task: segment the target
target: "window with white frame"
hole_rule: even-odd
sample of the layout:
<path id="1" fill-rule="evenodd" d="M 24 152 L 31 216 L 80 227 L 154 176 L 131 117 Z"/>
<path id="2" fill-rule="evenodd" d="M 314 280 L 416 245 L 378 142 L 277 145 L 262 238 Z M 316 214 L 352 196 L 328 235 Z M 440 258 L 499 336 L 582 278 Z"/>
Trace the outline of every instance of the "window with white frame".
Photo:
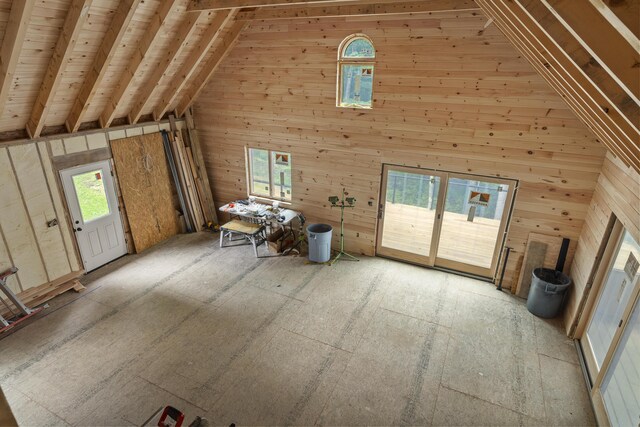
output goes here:
<path id="1" fill-rule="evenodd" d="M 291 154 L 286 152 L 272 150 L 252 148 L 248 148 L 248 165 L 249 194 L 256 196 L 279 200 L 290 201 L 292 196 L 291 189 Z"/>
<path id="2" fill-rule="evenodd" d="M 338 56 L 337 106 L 349 108 L 372 108 L 374 63 L 376 55 L 375 49 L 371 40 L 365 34 L 355 34 L 348 37 L 340 44 Z"/>

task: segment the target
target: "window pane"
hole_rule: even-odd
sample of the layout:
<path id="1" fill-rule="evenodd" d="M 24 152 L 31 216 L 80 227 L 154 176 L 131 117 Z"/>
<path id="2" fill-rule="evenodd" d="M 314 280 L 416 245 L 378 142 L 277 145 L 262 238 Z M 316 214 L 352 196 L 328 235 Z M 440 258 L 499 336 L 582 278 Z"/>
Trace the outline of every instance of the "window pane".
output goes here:
<path id="1" fill-rule="evenodd" d="M 272 190 L 272 197 L 287 200 L 291 200 L 291 156 L 289 153 L 277 152 L 272 152 L 272 172 L 273 170 L 272 181 L 273 185 Z"/>
<path id="2" fill-rule="evenodd" d="M 73 176 L 72 178 L 81 212 L 82 218 L 85 223 L 99 218 L 108 215 L 110 211 L 102 177 L 102 168 L 94 171 L 88 172 Z"/>
<path id="3" fill-rule="evenodd" d="M 342 64 L 342 68 L 341 83 L 342 87 L 341 94 L 340 106 L 345 107 L 372 107 L 373 65 Z"/>
<path id="4" fill-rule="evenodd" d="M 253 194 L 265 196 L 270 197 L 269 169 L 269 159 L 268 150 L 254 149 L 249 149 L 250 162 L 251 168 L 251 193 Z"/>
<path id="5" fill-rule="evenodd" d="M 375 58 L 375 51 L 372 45 L 367 39 L 357 38 L 349 43 L 344 50 L 343 54 L 343 58 Z"/>

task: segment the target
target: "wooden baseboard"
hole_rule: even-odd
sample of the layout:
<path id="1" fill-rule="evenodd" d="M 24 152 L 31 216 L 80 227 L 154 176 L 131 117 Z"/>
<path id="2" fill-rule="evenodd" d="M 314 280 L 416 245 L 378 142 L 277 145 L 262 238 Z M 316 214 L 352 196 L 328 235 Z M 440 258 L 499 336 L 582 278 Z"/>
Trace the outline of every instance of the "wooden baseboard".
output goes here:
<path id="1" fill-rule="evenodd" d="M 72 289 L 79 293 L 86 288 L 77 280 L 85 271 L 78 271 L 72 272 L 53 281 L 39 286 L 28 289 L 18 294 L 19 299 L 29 308 L 33 308 L 40 305 L 65 292 Z M 3 317 L 10 317 L 11 313 L 4 307 L 2 314 Z M 11 303 L 7 301 L 10 307 L 14 308 Z"/>

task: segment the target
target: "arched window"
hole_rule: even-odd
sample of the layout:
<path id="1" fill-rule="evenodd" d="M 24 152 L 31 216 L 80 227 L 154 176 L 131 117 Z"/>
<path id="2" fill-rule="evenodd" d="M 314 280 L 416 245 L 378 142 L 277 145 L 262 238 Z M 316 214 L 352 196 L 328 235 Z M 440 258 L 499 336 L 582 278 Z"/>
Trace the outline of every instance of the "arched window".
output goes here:
<path id="1" fill-rule="evenodd" d="M 338 58 L 337 106 L 351 108 L 372 108 L 373 77 L 374 71 L 375 49 L 370 39 L 365 34 L 355 34 L 348 37 L 340 44 Z"/>

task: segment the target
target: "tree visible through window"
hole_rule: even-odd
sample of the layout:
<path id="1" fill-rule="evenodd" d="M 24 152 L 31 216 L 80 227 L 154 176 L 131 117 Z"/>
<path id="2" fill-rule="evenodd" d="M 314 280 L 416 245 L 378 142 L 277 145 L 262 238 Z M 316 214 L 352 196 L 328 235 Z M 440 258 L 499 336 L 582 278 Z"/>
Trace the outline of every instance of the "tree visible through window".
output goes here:
<path id="1" fill-rule="evenodd" d="M 339 49 L 338 64 L 338 94 L 337 104 L 340 107 L 359 108 L 372 108 L 373 78 L 374 70 L 375 50 L 372 43 L 368 37 L 362 34 L 356 34 L 348 37 L 342 42 Z"/>
<path id="2" fill-rule="evenodd" d="M 250 194 L 263 197 L 291 201 L 291 157 L 290 153 L 262 149 L 248 148 Z"/>

